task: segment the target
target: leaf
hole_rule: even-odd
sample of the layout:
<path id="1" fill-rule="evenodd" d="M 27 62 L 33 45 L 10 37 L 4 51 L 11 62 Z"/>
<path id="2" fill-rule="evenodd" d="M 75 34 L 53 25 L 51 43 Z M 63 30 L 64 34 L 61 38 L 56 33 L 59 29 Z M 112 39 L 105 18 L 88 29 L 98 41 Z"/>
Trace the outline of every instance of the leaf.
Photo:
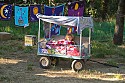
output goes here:
<path id="1" fill-rule="evenodd" d="M 88 3 L 90 0 L 87 0 Z"/>

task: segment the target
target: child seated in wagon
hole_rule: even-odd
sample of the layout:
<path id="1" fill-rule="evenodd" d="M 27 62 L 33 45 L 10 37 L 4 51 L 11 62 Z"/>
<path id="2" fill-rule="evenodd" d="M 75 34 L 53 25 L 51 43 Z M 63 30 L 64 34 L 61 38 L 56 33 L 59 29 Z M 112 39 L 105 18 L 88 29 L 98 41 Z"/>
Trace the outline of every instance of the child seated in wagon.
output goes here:
<path id="1" fill-rule="evenodd" d="M 57 44 L 68 45 L 75 45 L 74 38 L 75 37 L 71 34 L 66 34 L 65 39 L 61 39 L 57 41 Z"/>
<path id="2" fill-rule="evenodd" d="M 51 49 L 55 49 L 55 53 L 68 55 L 71 56 L 80 56 L 79 49 L 77 47 L 75 41 L 74 43 L 74 38 L 73 34 L 66 34 L 65 38 L 64 39 L 60 39 L 56 41 L 51 41 L 47 42 L 47 46 L 48 44 L 50 48 L 51 46 Z M 84 55 L 84 53 L 81 54 Z"/>

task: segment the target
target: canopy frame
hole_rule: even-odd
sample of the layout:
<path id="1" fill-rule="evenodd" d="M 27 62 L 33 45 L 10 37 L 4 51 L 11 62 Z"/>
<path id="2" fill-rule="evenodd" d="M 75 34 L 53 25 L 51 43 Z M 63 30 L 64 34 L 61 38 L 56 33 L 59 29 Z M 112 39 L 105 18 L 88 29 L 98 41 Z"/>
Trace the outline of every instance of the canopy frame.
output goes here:
<path id="1" fill-rule="evenodd" d="M 38 14 L 36 15 L 39 20 L 39 24 L 38 37 L 38 42 L 40 42 L 40 38 L 41 24 L 41 20 L 47 22 L 57 24 L 63 26 L 61 25 L 68 26 L 76 26 L 77 28 L 78 33 L 80 36 L 80 41 L 79 39 L 80 44 L 79 47 L 80 57 L 71 57 L 77 59 L 82 59 L 83 57 L 81 53 L 82 51 L 82 40 L 81 42 L 82 38 L 82 32 L 85 28 L 89 28 L 89 38 L 88 53 L 89 57 L 91 54 L 91 34 L 93 27 L 93 22 L 92 17 L 78 17 L 64 16 L 48 16 L 40 14 Z M 36 54 L 41 55 L 43 55 L 39 53 L 39 52 Z M 38 48 L 39 50 L 39 45 Z"/>

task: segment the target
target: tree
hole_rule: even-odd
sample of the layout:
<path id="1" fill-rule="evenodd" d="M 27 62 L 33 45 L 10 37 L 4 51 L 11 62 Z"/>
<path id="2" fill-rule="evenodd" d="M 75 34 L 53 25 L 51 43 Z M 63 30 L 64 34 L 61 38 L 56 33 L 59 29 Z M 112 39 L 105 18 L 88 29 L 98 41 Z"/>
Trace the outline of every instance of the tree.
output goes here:
<path id="1" fill-rule="evenodd" d="M 125 11 L 124 13 L 125 4 L 125 0 L 119 0 L 119 2 L 116 16 L 116 23 L 115 28 L 113 41 L 115 43 L 113 44 L 120 45 L 123 43 L 123 38 L 124 24 L 124 15 Z"/>
<path id="2" fill-rule="evenodd" d="M 102 19 L 104 20 L 108 19 L 106 18 L 108 11 L 108 6 L 109 0 L 102 0 Z"/>

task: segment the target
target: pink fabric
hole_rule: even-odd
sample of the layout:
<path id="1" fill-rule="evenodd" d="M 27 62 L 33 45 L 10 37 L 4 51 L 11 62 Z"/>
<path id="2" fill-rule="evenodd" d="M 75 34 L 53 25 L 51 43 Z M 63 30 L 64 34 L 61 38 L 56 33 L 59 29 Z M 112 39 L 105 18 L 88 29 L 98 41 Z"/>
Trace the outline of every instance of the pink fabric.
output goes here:
<path id="1" fill-rule="evenodd" d="M 71 56 L 80 56 L 80 55 L 79 51 L 77 47 L 73 46 L 74 44 L 74 42 L 72 41 L 68 41 L 64 39 L 56 41 L 51 41 L 46 44 L 50 45 L 53 49 L 57 50 L 55 51 L 61 54 L 65 54 Z M 84 53 L 81 54 L 84 56 Z"/>
<path id="2" fill-rule="evenodd" d="M 59 41 L 58 39 L 57 44 L 68 45 L 74 45 L 74 41 L 68 41 L 64 39 L 60 40 Z"/>

